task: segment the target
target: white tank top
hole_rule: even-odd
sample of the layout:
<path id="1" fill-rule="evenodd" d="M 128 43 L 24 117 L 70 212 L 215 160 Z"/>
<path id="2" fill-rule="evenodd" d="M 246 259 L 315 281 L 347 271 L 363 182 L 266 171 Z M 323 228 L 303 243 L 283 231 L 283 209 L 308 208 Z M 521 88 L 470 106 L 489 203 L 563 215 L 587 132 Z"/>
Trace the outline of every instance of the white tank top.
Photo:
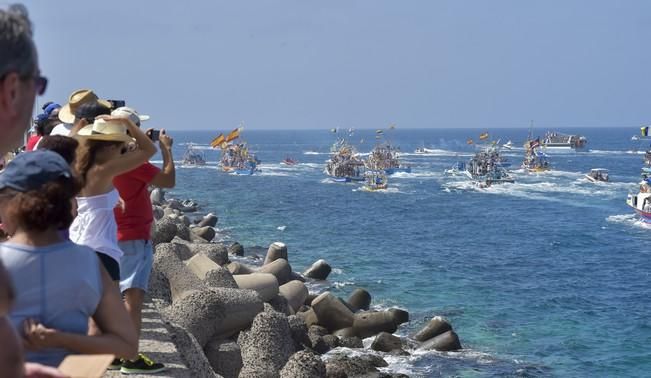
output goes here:
<path id="1" fill-rule="evenodd" d="M 114 214 L 114 208 L 119 204 L 119 192 L 114 188 L 113 190 L 104 194 L 90 197 L 77 197 L 78 213 L 70 228 L 70 239 L 77 244 L 83 245 L 91 248 L 96 251 L 107 255 L 111 257 L 119 263 L 120 259 L 123 254 L 118 245 L 117 234 L 117 225 Z"/>

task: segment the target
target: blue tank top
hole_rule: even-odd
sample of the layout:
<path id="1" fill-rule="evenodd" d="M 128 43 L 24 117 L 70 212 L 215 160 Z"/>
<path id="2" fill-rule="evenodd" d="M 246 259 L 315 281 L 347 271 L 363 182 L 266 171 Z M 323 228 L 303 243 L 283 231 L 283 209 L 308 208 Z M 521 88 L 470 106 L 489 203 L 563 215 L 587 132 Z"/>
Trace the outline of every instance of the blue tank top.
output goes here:
<path id="1" fill-rule="evenodd" d="M 92 249 L 75 244 L 70 240 L 44 247 L 35 247 L 7 242 L 0 245 L 0 259 L 8 271 L 16 293 L 16 301 L 8 316 L 19 334 L 22 334 L 24 320 L 31 318 L 37 320 L 47 327 L 70 333 L 87 334 L 89 319 L 95 312 L 102 295 L 102 285 L 98 257 Z M 36 352 L 26 352 L 26 360 L 56 367 L 71 350 L 58 349 L 43 349 Z"/>

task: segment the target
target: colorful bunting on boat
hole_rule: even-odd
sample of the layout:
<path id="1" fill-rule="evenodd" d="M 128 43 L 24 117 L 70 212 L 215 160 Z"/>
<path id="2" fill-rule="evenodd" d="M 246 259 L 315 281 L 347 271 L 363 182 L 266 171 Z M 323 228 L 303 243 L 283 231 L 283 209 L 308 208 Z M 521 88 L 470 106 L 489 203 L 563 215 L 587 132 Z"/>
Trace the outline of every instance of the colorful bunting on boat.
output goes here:
<path id="1" fill-rule="evenodd" d="M 222 132 L 220 135 L 213 139 L 210 144 L 212 148 L 215 148 L 224 142 L 225 139 Z"/>
<path id="2" fill-rule="evenodd" d="M 641 127 L 641 135 L 644 136 L 649 136 L 649 127 L 647 126 L 645 127 Z"/>
<path id="3" fill-rule="evenodd" d="M 540 142 L 539 137 L 538 139 L 529 141 L 529 149 L 533 149 L 540 146 Z"/>
<path id="4" fill-rule="evenodd" d="M 489 138 L 489 133 L 487 132 L 483 132 L 485 133 L 480 134 L 479 138 L 481 139 L 479 140 L 485 140 Z"/>

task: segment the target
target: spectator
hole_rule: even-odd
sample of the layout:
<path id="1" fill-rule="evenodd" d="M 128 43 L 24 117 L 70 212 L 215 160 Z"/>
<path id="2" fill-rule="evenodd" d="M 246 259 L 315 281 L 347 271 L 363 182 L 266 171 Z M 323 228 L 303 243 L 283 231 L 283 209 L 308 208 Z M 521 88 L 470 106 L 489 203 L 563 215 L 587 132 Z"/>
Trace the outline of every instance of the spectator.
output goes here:
<path id="1" fill-rule="evenodd" d="M 43 106 L 43 113 L 39 114 L 34 121 L 35 125 L 35 135 L 30 136 L 26 145 L 26 151 L 32 151 L 38 148 L 38 144 L 43 137 L 49 135 L 55 125 L 53 121 L 57 119 L 58 112 L 61 106 L 51 102 L 49 102 Z"/>
<path id="2" fill-rule="evenodd" d="M 79 143 L 76 139 L 59 135 L 53 136 L 45 136 L 39 144 L 38 149 L 41 150 L 50 150 L 55 152 L 62 156 L 67 163 L 72 166 L 75 160 L 76 155 L 76 151 L 79 145 Z"/>
<path id="3" fill-rule="evenodd" d="M 150 233 L 154 217 L 148 189 L 149 184 L 165 188 L 172 188 L 175 184 L 175 169 L 171 151 L 173 140 L 162 130 L 160 134 L 160 148 L 163 158 L 163 171 L 147 162 L 132 170 L 116 177 L 113 182 L 125 204 L 124 209 L 116 208 L 114 212 L 118 227 L 118 237 L 119 245 L 124 254 L 121 259 L 120 276 L 120 289 L 123 295 L 126 307 L 133 321 L 139 336 L 141 328 L 141 312 L 145 294 L 148 288 L 149 276 L 151 272 L 153 260 L 153 252 Z M 156 373 L 165 370 L 164 364 L 153 362 L 143 354 L 139 354 L 135 361 L 123 361 L 120 368 L 123 373 L 139 372 Z M 140 115 L 133 109 L 126 107 L 121 107 L 112 112 L 113 116 L 128 118 L 140 128 L 142 121 L 149 119 L 148 115 Z"/>
<path id="4" fill-rule="evenodd" d="M 73 92 L 69 97 L 68 103 L 62 107 L 58 114 L 58 118 L 62 123 L 55 126 L 50 135 L 56 135 L 71 136 L 71 131 L 75 122 L 76 112 L 81 105 L 88 103 L 98 103 L 106 108 L 110 109 L 112 105 L 108 101 L 99 99 L 97 95 L 92 90 L 86 89 L 80 89 Z"/>
<path id="5" fill-rule="evenodd" d="M 22 330 L 24 344 L 27 350 L 27 360 L 55 367 L 70 353 L 94 354 L 113 354 L 129 358 L 136 354 L 138 341 L 127 313 L 122 307 L 119 295 L 96 255 L 88 248 L 60 238 L 58 230 L 69 226 L 72 221 L 71 202 L 81 186 L 62 157 L 51 151 L 36 151 L 17 156 L 0 176 L 0 217 L 4 220 L 3 228 L 11 237 L 10 241 L 0 245 L 0 259 L 7 268 L 16 291 L 15 305 L 9 314 L 10 321 L 16 329 Z M 102 335 L 88 336 L 88 323 L 91 316 L 103 331 Z"/>

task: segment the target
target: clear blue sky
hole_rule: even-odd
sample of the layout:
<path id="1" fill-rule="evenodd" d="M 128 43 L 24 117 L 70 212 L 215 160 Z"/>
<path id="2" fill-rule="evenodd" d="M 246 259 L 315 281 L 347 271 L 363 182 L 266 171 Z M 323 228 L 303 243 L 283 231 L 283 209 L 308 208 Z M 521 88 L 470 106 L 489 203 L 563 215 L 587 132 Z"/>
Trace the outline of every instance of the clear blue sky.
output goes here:
<path id="1" fill-rule="evenodd" d="M 634 127 L 651 122 L 651 0 L 459 1 L 310 0 L 217 1 L 125 1 L 40 0 L 25 1 L 35 25 L 36 41 L 44 74 L 51 80 L 46 98 L 64 102 L 71 91 L 81 87 L 94 88 L 101 97 L 122 99 L 153 118 L 150 124 L 171 129 L 230 129 L 243 120 L 250 129 L 347 127 L 378 128 L 395 122 L 400 128 L 443 127 L 525 127 L 534 119 L 537 127 Z"/>

